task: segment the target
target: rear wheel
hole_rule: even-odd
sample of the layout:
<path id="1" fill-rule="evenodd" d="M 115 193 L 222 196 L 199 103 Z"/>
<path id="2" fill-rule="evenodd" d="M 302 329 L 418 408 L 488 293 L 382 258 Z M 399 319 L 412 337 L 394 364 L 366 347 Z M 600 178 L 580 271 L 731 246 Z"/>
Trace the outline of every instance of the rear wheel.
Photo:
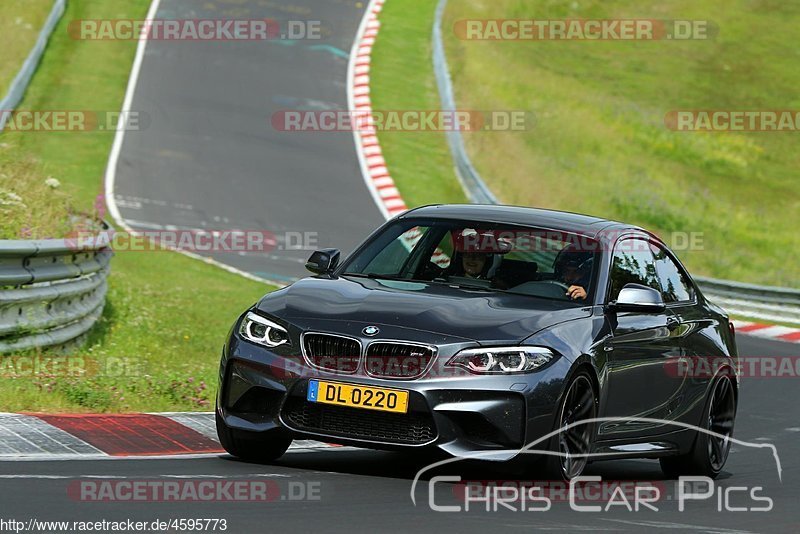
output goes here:
<path id="1" fill-rule="evenodd" d="M 726 375 L 722 375 L 715 380 L 710 397 L 703 415 L 703 428 L 714 433 L 698 432 L 692 449 L 689 453 L 678 456 L 666 457 L 659 460 L 664 474 L 671 478 L 676 478 L 683 475 L 693 475 L 714 478 L 719 475 L 727 459 L 730 449 L 735 419 L 736 405 L 735 387 L 732 379 Z"/>
<path id="2" fill-rule="evenodd" d="M 548 455 L 543 460 L 545 474 L 550 478 L 567 481 L 581 475 L 588 462 L 595 436 L 595 423 L 574 424 L 597 417 L 597 398 L 591 378 L 585 371 L 581 371 L 572 380 L 567 388 L 558 411 L 558 417 L 556 424 L 558 429 L 565 429 L 554 437 L 555 442 L 551 449 L 559 455 Z"/>
<path id="3" fill-rule="evenodd" d="M 273 461 L 281 457 L 288 449 L 293 441 L 286 431 L 280 429 L 272 430 L 262 433 L 250 432 L 232 429 L 225 424 L 219 413 L 215 411 L 217 433 L 222 447 L 231 455 L 246 461 L 257 463 L 265 463 Z"/>

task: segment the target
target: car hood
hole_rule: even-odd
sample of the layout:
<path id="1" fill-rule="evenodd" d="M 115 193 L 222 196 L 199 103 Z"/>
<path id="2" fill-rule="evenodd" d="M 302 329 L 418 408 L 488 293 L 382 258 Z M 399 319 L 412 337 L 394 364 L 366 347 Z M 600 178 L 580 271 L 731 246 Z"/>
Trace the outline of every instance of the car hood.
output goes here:
<path id="1" fill-rule="evenodd" d="M 592 315 L 590 306 L 580 307 L 570 303 L 499 292 L 461 289 L 445 285 L 340 277 L 331 279 L 317 278 L 303 279 L 288 287 L 265 296 L 256 306 L 259 311 L 290 321 L 302 318 L 304 324 L 314 324 L 308 319 L 336 320 L 379 325 L 391 325 L 441 334 L 484 343 L 518 343 L 537 332 L 552 325 Z"/>

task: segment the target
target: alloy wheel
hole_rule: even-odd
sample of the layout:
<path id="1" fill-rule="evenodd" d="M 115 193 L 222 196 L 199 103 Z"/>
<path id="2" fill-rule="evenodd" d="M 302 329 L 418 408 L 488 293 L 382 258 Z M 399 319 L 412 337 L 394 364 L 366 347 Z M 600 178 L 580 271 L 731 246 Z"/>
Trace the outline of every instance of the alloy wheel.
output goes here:
<path id="1" fill-rule="evenodd" d="M 710 464 L 715 471 L 721 470 L 726 461 L 731 445 L 730 439 L 733 431 L 735 412 L 735 401 L 734 390 L 730 378 L 723 377 L 717 382 L 712 396 L 707 425 L 709 430 L 720 435 L 708 435 L 708 456 Z"/>
<path id="2" fill-rule="evenodd" d="M 595 423 L 587 423 L 572 426 L 558 435 L 561 461 L 561 475 L 568 480 L 579 476 L 589 461 L 587 455 L 591 452 Z M 596 417 L 596 406 L 593 387 L 589 378 L 584 375 L 579 375 L 571 384 L 565 396 L 560 421 L 561 428 L 586 419 L 592 419 Z"/>

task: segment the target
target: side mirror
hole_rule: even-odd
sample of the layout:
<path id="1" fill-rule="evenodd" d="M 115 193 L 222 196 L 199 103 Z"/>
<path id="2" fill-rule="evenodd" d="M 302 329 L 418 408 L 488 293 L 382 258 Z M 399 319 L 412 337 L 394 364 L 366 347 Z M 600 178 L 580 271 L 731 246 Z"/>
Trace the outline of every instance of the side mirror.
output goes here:
<path id="1" fill-rule="evenodd" d="M 616 301 L 612 302 L 609 306 L 612 311 L 623 312 L 658 313 L 665 310 L 665 306 L 662 296 L 660 292 L 652 288 L 638 284 L 629 283 L 625 285 L 620 292 Z"/>
<path id="2" fill-rule="evenodd" d="M 331 248 L 318 250 L 313 253 L 305 265 L 306 269 L 313 273 L 318 275 L 327 274 L 333 271 L 338 265 L 340 258 L 340 250 Z"/>

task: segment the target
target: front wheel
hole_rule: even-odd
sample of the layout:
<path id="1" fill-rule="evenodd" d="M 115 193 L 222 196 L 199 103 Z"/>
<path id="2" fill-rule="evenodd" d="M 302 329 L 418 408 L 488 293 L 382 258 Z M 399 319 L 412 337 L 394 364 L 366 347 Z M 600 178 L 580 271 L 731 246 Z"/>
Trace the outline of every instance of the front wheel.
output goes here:
<path id="1" fill-rule="evenodd" d="M 585 371 L 581 371 L 572 379 L 567 388 L 558 411 L 557 429 L 565 429 L 553 437 L 555 443 L 551 448 L 557 455 L 547 455 L 543 460 L 545 474 L 550 478 L 567 481 L 580 476 L 588 463 L 595 437 L 595 430 L 596 426 L 594 422 L 575 424 L 581 421 L 597 418 L 597 396 L 591 378 Z"/>
<path id="2" fill-rule="evenodd" d="M 736 399 L 734 382 L 728 375 L 721 375 L 715 382 L 712 388 L 712 392 L 703 415 L 703 429 L 714 434 L 698 431 L 692 450 L 688 454 L 661 458 L 660 463 L 664 474 L 671 478 L 687 475 L 705 476 L 711 478 L 716 478 L 725 464 L 730 450 L 736 411 Z"/>
<path id="3" fill-rule="evenodd" d="M 215 411 L 216 419 L 216 430 L 221 444 L 226 451 L 233 456 L 249 462 L 258 463 L 268 463 L 281 457 L 288 449 L 293 441 L 285 431 L 278 429 L 265 432 L 263 434 L 232 429 L 225 424 L 218 411 Z"/>

